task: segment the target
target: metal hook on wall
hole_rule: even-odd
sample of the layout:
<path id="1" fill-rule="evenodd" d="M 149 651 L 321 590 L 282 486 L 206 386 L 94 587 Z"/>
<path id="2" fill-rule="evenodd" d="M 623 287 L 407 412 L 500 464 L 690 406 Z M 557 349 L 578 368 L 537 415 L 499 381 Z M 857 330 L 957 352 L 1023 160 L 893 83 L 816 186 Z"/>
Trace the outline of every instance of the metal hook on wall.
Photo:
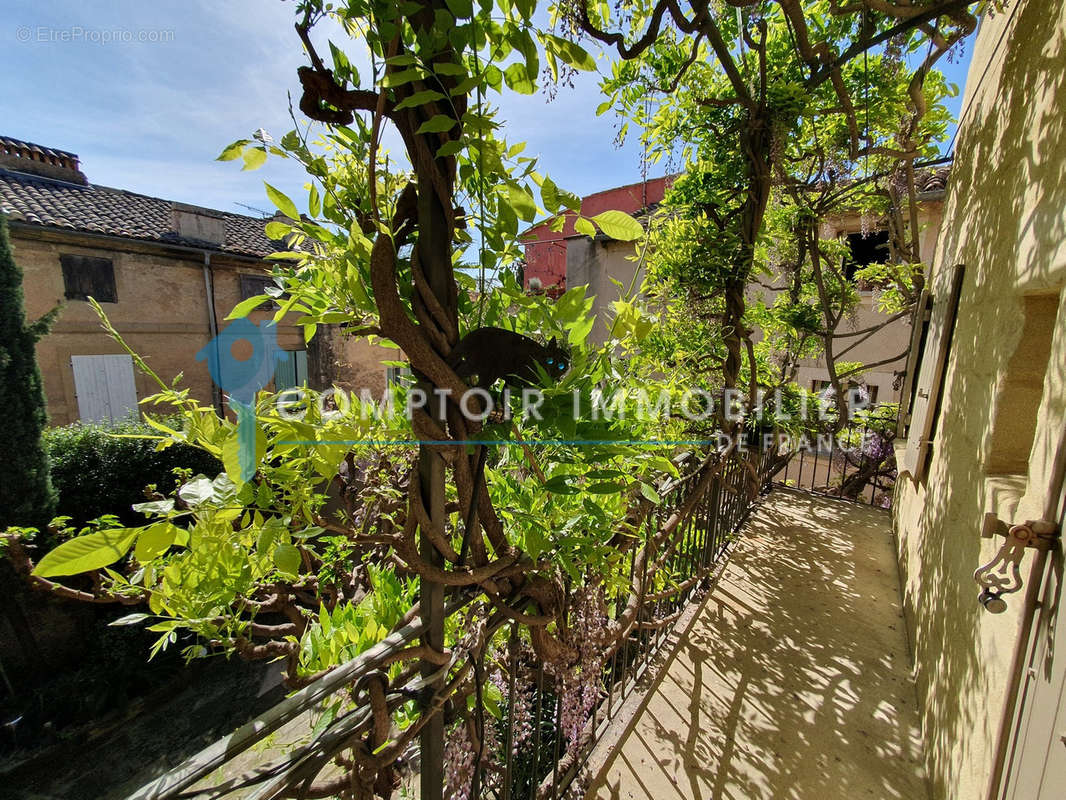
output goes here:
<path id="1" fill-rule="evenodd" d="M 991 534 L 1005 535 L 1005 540 L 991 561 L 977 568 L 974 573 L 974 579 L 981 588 L 978 600 L 989 613 L 999 614 L 1006 610 L 1007 604 L 1003 596 L 1017 592 L 1023 585 L 1020 568 L 1025 549 L 1049 550 L 1058 533 L 1057 525 L 1047 521 L 1030 521 L 1009 527 L 994 517 L 986 521 L 986 531 L 991 529 Z"/>

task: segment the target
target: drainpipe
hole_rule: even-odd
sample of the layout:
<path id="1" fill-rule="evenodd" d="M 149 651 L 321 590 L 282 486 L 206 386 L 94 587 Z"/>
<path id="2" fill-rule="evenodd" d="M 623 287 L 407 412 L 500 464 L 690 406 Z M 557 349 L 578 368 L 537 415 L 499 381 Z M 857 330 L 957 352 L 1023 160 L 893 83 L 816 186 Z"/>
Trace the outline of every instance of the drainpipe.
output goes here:
<path id="1" fill-rule="evenodd" d="M 211 255 L 209 251 L 203 250 L 203 271 L 205 286 L 209 328 L 210 335 L 216 350 L 219 346 L 218 341 L 218 328 L 214 295 L 213 278 L 211 267 Z M 212 387 L 213 403 L 217 412 L 220 416 L 223 414 L 222 395 L 220 387 L 212 381 Z M 216 352 L 216 363 L 219 357 Z"/>

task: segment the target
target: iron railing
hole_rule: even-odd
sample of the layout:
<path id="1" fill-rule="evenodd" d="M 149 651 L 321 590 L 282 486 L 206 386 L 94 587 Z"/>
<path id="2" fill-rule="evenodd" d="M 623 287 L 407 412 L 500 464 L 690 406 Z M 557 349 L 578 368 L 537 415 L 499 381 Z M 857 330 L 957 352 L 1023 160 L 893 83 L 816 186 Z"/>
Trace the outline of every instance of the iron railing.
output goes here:
<path id="1" fill-rule="evenodd" d="M 890 509 L 897 472 L 893 446 L 895 432 L 882 417 L 876 415 L 850 422 L 837 432 L 830 431 L 801 440 L 788 461 L 773 477 L 774 484 L 798 488 L 816 494 Z"/>
<path id="2" fill-rule="evenodd" d="M 631 584 L 640 588 L 628 628 L 596 659 L 590 698 L 575 721 L 572 712 L 567 719 L 565 678 L 537 658 L 525 642 L 519 622 L 504 621 L 492 632 L 507 636 L 505 680 L 499 716 L 486 723 L 493 727 L 497 751 L 484 761 L 497 765 L 488 775 L 480 771 L 472 786 L 478 797 L 496 800 L 556 800 L 574 789 L 593 749 L 668 639 L 672 623 L 703 588 L 760 494 L 770 484 L 770 460 L 750 452 L 743 458 L 732 455 L 720 462 L 713 456 L 689 454 L 676 460 L 681 476 L 659 486 L 661 501 L 643 524 L 642 543 L 634 543 L 626 553 Z M 427 626 L 416 618 L 364 653 L 337 668 L 129 796 L 128 800 L 178 800 L 182 798 L 235 798 L 259 800 L 296 796 L 320 774 L 344 742 L 366 726 L 372 712 L 368 704 L 360 704 L 359 683 L 419 640 Z M 402 685 L 389 687 L 386 699 L 390 713 L 444 681 L 460 666 L 459 648 L 453 648 L 451 659 L 432 675 L 409 674 Z M 288 747 L 275 759 L 264 755 L 238 775 L 237 759 L 267 745 L 269 736 L 302 719 L 307 740 Z M 314 719 L 331 699 L 346 692 L 350 699 L 344 712 L 325 726 L 314 726 Z M 605 619 L 617 626 L 624 617 L 623 603 L 634 603 L 633 594 L 619 591 Z M 460 614 L 477 598 L 468 595 L 455 597 L 444 613 Z M 443 713 L 441 704 L 428 713 Z"/>

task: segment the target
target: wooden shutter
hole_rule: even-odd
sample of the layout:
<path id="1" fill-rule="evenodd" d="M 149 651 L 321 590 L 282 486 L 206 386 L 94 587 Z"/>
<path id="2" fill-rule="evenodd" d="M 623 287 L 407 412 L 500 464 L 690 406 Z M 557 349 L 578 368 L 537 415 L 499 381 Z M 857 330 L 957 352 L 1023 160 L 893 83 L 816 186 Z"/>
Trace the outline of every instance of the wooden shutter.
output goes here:
<path id="1" fill-rule="evenodd" d="M 902 440 L 906 437 L 907 429 L 910 423 L 914 398 L 914 387 L 922 361 L 923 345 L 931 314 L 931 296 L 927 288 L 922 290 L 911 321 L 911 336 L 904 376 L 904 381 L 900 394 L 900 408 L 897 423 L 897 437 Z"/>
<path id="2" fill-rule="evenodd" d="M 90 296 L 102 303 L 116 303 L 117 299 L 113 266 L 111 259 L 65 254 L 60 256 L 64 282 L 65 298 L 76 300 L 87 300 Z"/>
<path id="3" fill-rule="evenodd" d="M 137 414 L 138 404 L 132 359 L 128 354 L 71 356 L 80 420 L 97 422 L 118 421 Z"/>
<path id="4" fill-rule="evenodd" d="M 934 301 L 917 387 L 911 410 L 906 452 L 903 467 L 917 481 L 924 479 L 934 425 L 939 409 L 951 340 L 956 320 L 964 269 L 961 264 L 952 269 L 949 290 L 937 293 Z"/>

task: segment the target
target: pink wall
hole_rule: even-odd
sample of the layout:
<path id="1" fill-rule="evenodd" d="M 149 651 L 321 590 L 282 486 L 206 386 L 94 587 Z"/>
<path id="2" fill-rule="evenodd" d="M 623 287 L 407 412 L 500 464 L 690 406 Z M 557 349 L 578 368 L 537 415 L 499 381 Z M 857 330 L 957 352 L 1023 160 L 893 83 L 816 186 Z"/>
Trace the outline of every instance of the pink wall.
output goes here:
<path id="1" fill-rule="evenodd" d="M 573 223 L 575 214 L 566 211 L 566 222 L 562 230 L 557 232 L 551 230 L 549 223 L 545 222 L 530 229 L 524 234 L 526 254 L 525 282 L 527 289 L 530 278 L 537 277 L 550 295 L 557 296 L 566 290 L 567 239 L 576 236 Z M 590 217 L 607 210 L 620 210 L 634 215 L 649 206 L 661 202 L 667 189 L 673 181 L 675 176 L 665 176 L 647 181 L 609 189 L 590 195 L 582 199 L 581 211 L 584 216 Z"/>

